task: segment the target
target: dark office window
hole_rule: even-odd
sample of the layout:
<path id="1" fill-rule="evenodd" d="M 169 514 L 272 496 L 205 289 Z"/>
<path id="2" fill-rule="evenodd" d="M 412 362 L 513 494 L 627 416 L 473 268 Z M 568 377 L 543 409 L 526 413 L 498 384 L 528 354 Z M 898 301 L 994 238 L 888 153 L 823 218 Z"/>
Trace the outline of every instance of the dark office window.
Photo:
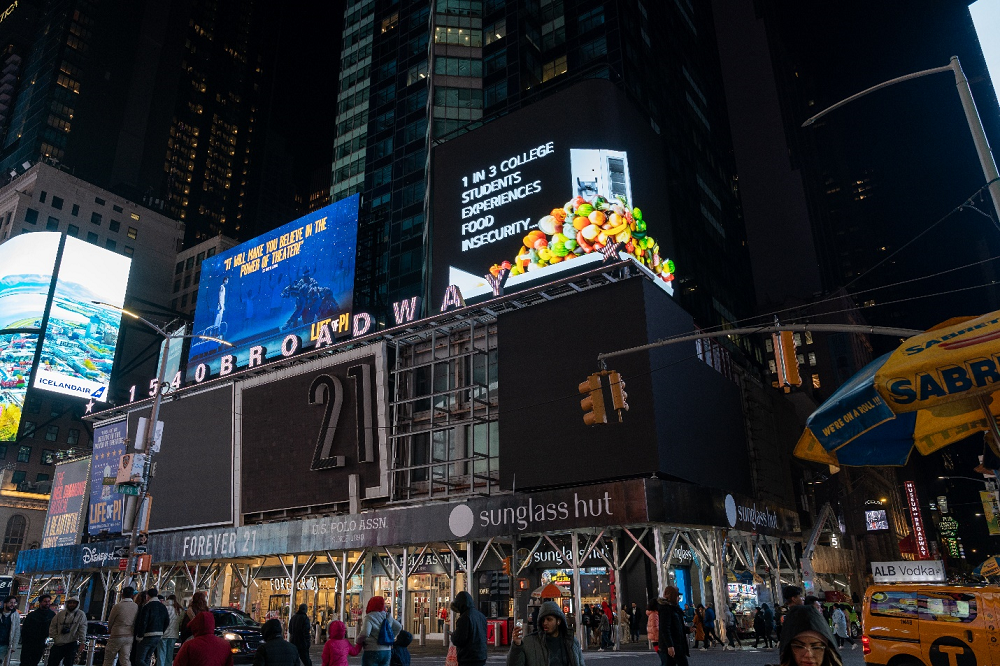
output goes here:
<path id="1" fill-rule="evenodd" d="M 61 402 L 55 401 L 50 404 L 50 417 L 60 417 L 66 409 L 66 405 Z"/>
<path id="2" fill-rule="evenodd" d="M 192 257 L 188 257 L 185 263 L 185 270 L 189 270 L 193 268 L 195 259 L 192 255 Z"/>
<path id="3" fill-rule="evenodd" d="M 24 544 L 27 526 L 27 519 L 22 515 L 16 514 L 11 516 L 7 522 L 2 548 L 0 548 L 0 558 L 7 562 L 13 562 Z M 20 471 L 13 474 L 12 479 L 15 483 L 23 482 L 26 472 Z M 20 475 L 20 479 L 16 478 Z"/>
<path id="4" fill-rule="evenodd" d="M 184 264 L 183 262 L 178 262 L 175 267 L 175 275 L 181 274 L 183 272 Z"/>
<path id="5" fill-rule="evenodd" d="M 94 211 L 91 216 L 91 223 L 96 225 L 100 225 L 102 221 L 102 215 Z"/>
<path id="6" fill-rule="evenodd" d="M 134 248 L 130 246 L 126 245 L 123 249 L 123 254 L 126 256 L 132 257 L 134 254 Z"/>
<path id="7" fill-rule="evenodd" d="M 171 302 L 171 306 L 170 306 L 172 310 L 176 310 L 177 306 L 177 300 L 179 299 L 174 298 Z"/>
<path id="8" fill-rule="evenodd" d="M 80 210 L 80 206 L 77 204 L 73 204 L 71 210 L 71 215 L 74 216 L 78 216 Z"/>
<path id="9" fill-rule="evenodd" d="M 72 428 L 68 430 L 67 437 L 67 444 L 72 445 L 78 444 L 80 435 L 80 430 Z"/>
<path id="10" fill-rule="evenodd" d="M 197 272 L 196 271 L 193 282 L 194 285 L 198 285 L 200 283 L 200 279 L 201 271 Z"/>
<path id="11" fill-rule="evenodd" d="M 202 252 L 197 255 L 196 260 L 196 264 L 200 266 L 206 255 L 206 252 Z"/>
<path id="12" fill-rule="evenodd" d="M 72 225 L 68 225 L 67 234 L 74 237 L 78 236 L 79 232 L 79 227 L 71 224 Z"/>
<path id="13" fill-rule="evenodd" d="M 183 283 L 183 287 L 187 289 L 190 285 L 191 281 L 191 275 L 186 275 L 184 278 Z"/>
<path id="14" fill-rule="evenodd" d="M 36 483 L 47 481 L 48 481 L 50 477 L 48 474 L 42 473 L 38 473 L 36 476 Z"/>
<path id="15" fill-rule="evenodd" d="M 106 248 L 110 250 L 115 250 L 116 248 L 116 241 L 115 241 L 111 239 L 107 239 L 106 242 Z"/>
<path id="16" fill-rule="evenodd" d="M 11 478 L 13 484 L 17 485 L 23 483 L 28 472 L 21 470 L 14 472 Z"/>
<path id="17" fill-rule="evenodd" d="M 110 220 L 109 223 L 109 229 L 113 232 L 118 232 L 120 229 L 120 222 L 116 220 Z"/>
<path id="18" fill-rule="evenodd" d="M 41 191 L 40 194 L 39 200 L 41 203 L 45 203 L 46 201 L 47 196 L 47 192 L 45 191 Z"/>
<path id="19" fill-rule="evenodd" d="M 173 293 L 176 293 L 180 291 L 180 287 L 181 283 L 179 279 L 174 282 Z"/>
<path id="20" fill-rule="evenodd" d="M 30 421 L 22 421 L 22 436 L 26 438 L 33 438 L 35 431 L 35 423 Z"/>
<path id="21" fill-rule="evenodd" d="M 93 232 L 88 232 L 87 237 L 87 242 L 93 243 L 96 244 L 98 240 L 98 234 L 97 234 Z"/>
<path id="22" fill-rule="evenodd" d="M 39 413 L 41 409 L 42 402 L 41 398 L 35 396 L 31 396 L 26 400 L 25 407 L 25 412 L 35 414 Z"/>
<path id="23" fill-rule="evenodd" d="M 53 196 L 51 206 L 56 209 L 61 210 L 63 207 L 64 201 L 61 197 Z"/>
<path id="24" fill-rule="evenodd" d="M 207 257 L 211 257 L 215 255 L 216 253 L 216 248 L 209 248 L 207 251 Z"/>
<path id="25" fill-rule="evenodd" d="M 183 308 L 187 307 L 188 301 L 188 294 L 183 294 L 181 300 L 181 308 Z"/>
<path id="26" fill-rule="evenodd" d="M 55 425 L 49 425 L 47 429 L 45 436 L 45 440 L 53 442 L 58 440 L 58 436 L 59 430 L 59 426 Z"/>
<path id="27" fill-rule="evenodd" d="M 198 293 L 199 292 L 195 291 L 191 293 L 191 296 L 190 303 L 193 307 L 195 305 L 197 301 Z"/>
<path id="28" fill-rule="evenodd" d="M 116 212 L 120 213 L 123 212 L 123 208 L 122 207 L 117 205 L 113 205 L 113 211 Z"/>
<path id="29" fill-rule="evenodd" d="M 30 461 L 31 454 L 31 450 L 32 450 L 30 445 L 23 445 L 18 447 L 17 461 L 26 463 Z"/>
<path id="30" fill-rule="evenodd" d="M 58 230 L 59 221 L 56 217 L 49 216 L 47 222 L 46 226 L 46 230 L 50 231 L 54 231 Z"/>
<path id="31" fill-rule="evenodd" d="M 105 205 L 106 203 L 107 202 L 103 199 L 99 197 L 95 197 L 95 202 L 99 205 Z"/>
<path id="32" fill-rule="evenodd" d="M 37 223 L 38 217 L 39 212 L 35 209 L 27 208 L 25 214 L 25 222 L 33 225 Z"/>

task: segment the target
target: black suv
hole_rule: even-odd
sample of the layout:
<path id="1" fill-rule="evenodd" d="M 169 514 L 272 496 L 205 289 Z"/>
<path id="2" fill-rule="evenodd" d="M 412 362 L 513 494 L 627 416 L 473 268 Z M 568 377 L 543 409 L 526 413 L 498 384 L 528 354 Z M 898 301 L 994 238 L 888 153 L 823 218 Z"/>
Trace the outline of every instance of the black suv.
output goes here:
<path id="1" fill-rule="evenodd" d="M 215 634 L 230 642 L 234 663 L 252 663 L 257 650 L 263 641 L 261 629 L 261 625 L 249 615 L 239 610 L 230 608 L 211 608 L 216 624 Z"/>

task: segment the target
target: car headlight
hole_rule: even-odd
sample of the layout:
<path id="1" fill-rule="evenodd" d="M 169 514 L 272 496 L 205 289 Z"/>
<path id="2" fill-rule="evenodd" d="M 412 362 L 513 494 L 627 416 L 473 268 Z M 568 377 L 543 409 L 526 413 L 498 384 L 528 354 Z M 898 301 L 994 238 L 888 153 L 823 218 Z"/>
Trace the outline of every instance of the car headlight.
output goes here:
<path id="1" fill-rule="evenodd" d="M 223 636 L 225 640 L 230 641 L 240 640 L 240 636 L 237 635 L 233 633 L 225 633 L 224 636 Z"/>

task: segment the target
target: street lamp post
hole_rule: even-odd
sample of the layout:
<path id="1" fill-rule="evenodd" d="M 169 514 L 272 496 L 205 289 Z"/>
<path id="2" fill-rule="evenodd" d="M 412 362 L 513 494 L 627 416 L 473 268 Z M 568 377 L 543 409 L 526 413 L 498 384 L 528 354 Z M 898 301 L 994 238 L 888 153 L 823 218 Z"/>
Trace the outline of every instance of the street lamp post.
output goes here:
<path id="1" fill-rule="evenodd" d="M 957 56 L 952 56 L 948 65 L 912 73 L 878 84 L 838 102 L 813 116 L 803 123 L 802 127 L 811 126 L 817 120 L 832 111 L 868 94 L 895 84 L 929 75 L 951 71 L 955 77 L 956 85 L 984 174 L 986 178 L 987 185 L 998 219 L 1000 219 L 1000 175 L 990 147 L 968 83 Z"/>
<path id="2" fill-rule="evenodd" d="M 137 314 L 123 308 L 94 300 L 94 303 L 117 309 L 125 315 L 137 320 L 156 332 L 164 339 L 163 349 L 159 359 L 154 399 L 142 438 L 141 453 L 145 453 L 145 457 L 140 485 L 140 493 L 137 500 L 132 522 L 132 528 L 129 545 L 127 573 L 134 575 L 136 550 L 141 512 L 147 498 L 155 431 L 162 399 L 167 357 L 172 339 L 198 338 L 229 346 L 234 345 L 220 338 L 198 334 L 176 335 L 167 331 L 178 320 L 174 320 L 162 327 L 155 324 Z"/>

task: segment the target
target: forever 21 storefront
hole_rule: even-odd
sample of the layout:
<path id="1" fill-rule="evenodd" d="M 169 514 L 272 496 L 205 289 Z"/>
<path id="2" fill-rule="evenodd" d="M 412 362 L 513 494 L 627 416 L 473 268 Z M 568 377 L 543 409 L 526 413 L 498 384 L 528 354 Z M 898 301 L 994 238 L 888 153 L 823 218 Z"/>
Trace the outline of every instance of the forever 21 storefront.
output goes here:
<path id="1" fill-rule="evenodd" d="M 258 618 L 287 616 L 288 609 L 305 602 L 315 620 L 358 618 L 368 598 L 380 593 L 411 632 L 438 634 L 454 619 L 445 612 L 458 590 L 468 590 L 491 619 L 501 643 L 508 618 L 527 615 L 545 586 L 553 584 L 574 623 L 583 603 L 642 604 L 672 581 L 694 602 L 726 598 L 726 565 L 735 542 L 747 539 L 785 549 L 801 536 L 796 513 L 752 499 L 740 389 L 694 349 L 681 345 L 620 357 L 614 367 L 628 380 L 630 409 L 621 421 L 589 429 L 580 418 L 577 384 L 593 370 L 597 350 L 636 346 L 694 326 L 689 316 L 644 275 L 627 277 L 625 261 L 514 296 L 502 297 L 343 343 L 323 345 L 302 355 L 200 382 L 172 393 L 162 404 L 163 440 L 150 490 L 156 499 L 150 520 L 151 581 L 186 596 L 195 588 L 211 590 L 214 603 L 240 606 Z M 46 575 L 72 572 L 93 582 L 91 613 L 101 616 L 104 591 L 123 585 L 114 553 L 128 541 L 114 535 L 98 535 L 90 544 L 21 552 L 16 571 L 38 582 Z M 150 406 L 147 400 L 105 411 L 95 417 L 95 439 L 108 428 L 131 440 Z M 559 354 L 538 340 L 537 325 L 543 320 L 547 339 L 559 341 Z M 790 575 L 795 554 L 773 558 Z"/>

